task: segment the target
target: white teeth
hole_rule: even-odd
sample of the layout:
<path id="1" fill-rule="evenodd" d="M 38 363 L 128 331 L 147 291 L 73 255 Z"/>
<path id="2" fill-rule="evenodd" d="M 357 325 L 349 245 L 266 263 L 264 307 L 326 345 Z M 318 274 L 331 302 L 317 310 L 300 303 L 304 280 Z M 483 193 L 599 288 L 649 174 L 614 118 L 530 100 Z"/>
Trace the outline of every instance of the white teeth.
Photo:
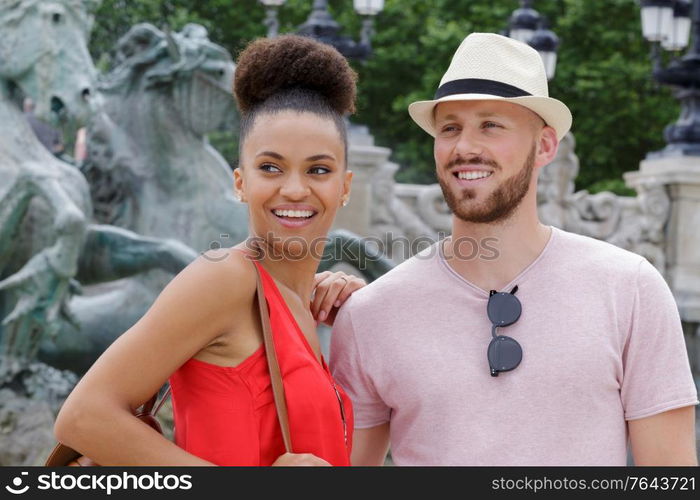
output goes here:
<path id="1" fill-rule="evenodd" d="M 314 212 L 306 210 L 273 210 L 276 216 L 286 217 L 307 218 L 313 216 Z"/>
<path id="2" fill-rule="evenodd" d="M 493 174 L 491 172 L 477 172 L 473 171 L 469 172 L 462 171 L 458 173 L 458 179 L 473 180 L 487 177 Z"/>

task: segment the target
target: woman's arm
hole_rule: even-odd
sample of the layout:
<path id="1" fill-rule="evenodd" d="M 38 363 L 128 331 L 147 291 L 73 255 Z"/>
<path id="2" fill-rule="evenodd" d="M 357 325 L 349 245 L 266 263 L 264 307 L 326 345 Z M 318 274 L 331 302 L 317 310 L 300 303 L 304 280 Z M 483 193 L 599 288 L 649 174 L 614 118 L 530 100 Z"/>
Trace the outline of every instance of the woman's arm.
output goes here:
<path id="1" fill-rule="evenodd" d="M 116 340 L 100 357 L 76 386 L 65 402 L 56 420 L 54 431 L 58 440 L 86 455 L 101 465 L 213 465 L 185 451 L 133 416 L 132 411 L 151 397 L 177 368 L 223 333 L 232 330 L 237 320 L 251 311 L 256 287 L 255 271 L 239 252 L 232 251 L 226 260 L 216 260 L 201 256 L 189 265 L 167 285 L 151 307 L 139 321 Z"/>

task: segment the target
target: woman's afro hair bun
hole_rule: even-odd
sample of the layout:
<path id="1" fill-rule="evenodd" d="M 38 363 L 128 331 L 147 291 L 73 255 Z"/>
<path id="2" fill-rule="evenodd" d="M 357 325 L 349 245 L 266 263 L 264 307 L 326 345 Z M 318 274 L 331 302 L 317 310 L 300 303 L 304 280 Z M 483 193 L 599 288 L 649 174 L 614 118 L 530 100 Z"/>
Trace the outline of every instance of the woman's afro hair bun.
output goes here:
<path id="1" fill-rule="evenodd" d="M 344 57 L 334 48 L 308 37 L 297 35 L 284 35 L 274 38 L 261 38 L 250 43 L 240 54 L 236 66 L 233 90 L 241 113 L 245 114 L 271 96 L 278 92 L 290 89 L 305 89 L 314 91 L 324 97 L 333 110 L 341 114 L 354 112 L 357 76 Z"/>

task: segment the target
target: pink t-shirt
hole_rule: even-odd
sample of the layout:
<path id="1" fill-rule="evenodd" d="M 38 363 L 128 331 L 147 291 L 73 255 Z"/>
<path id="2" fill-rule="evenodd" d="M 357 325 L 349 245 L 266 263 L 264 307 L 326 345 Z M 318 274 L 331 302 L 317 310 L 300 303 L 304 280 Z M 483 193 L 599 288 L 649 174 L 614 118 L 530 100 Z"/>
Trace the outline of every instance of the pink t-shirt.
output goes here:
<path id="1" fill-rule="evenodd" d="M 516 323 L 497 332 L 515 338 L 523 348 L 523 360 L 515 370 L 491 377 L 486 354 L 492 331 L 486 310 L 489 295 L 457 274 L 445 261 L 436 243 L 353 295 L 340 310 L 332 333 L 330 361 L 333 375 L 354 401 L 355 428 L 369 428 L 390 421 L 392 459 L 398 465 L 626 465 L 627 421 L 698 403 L 676 304 L 662 276 L 645 258 L 604 242 L 553 228 L 551 238 L 538 258 L 501 291 L 509 291 L 517 284 L 523 314 Z"/>

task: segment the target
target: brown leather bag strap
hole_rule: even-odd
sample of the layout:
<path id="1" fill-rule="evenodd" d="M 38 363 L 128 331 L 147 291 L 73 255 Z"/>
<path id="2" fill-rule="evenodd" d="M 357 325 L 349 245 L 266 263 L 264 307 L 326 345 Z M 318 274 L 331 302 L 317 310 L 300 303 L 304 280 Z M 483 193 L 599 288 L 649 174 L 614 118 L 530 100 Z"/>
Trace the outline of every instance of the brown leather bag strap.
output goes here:
<path id="1" fill-rule="evenodd" d="M 282 433 L 285 449 L 288 453 L 292 453 L 292 448 L 284 388 L 271 330 L 267 302 L 265 298 L 260 273 L 254 262 L 257 278 L 257 296 L 263 332 L 263 340 L 270 374 L 274 400 Z"/>
<path id="2" fill-rule="evenodd" d="M 263 340 L 270 374 L 274 400 L 282 433 L 285 449 L 288 453 L 292 452 L 291 439 L 288 420 L 288 416 L 283 383 L 272 336 L 272 331 L 270 325 L 268 308 L 264 293 L 261 277 L 257 265 L 253 264 L 256 272 L 257 290 L 257 298 L 263 332 Z M 166 392 L 156 406 L 152 413 L 154 417 L 172 393 L 169 384 Z M 150 413 L 157 400 L 158 391 L 145 404 L 141 413 Z"/>

